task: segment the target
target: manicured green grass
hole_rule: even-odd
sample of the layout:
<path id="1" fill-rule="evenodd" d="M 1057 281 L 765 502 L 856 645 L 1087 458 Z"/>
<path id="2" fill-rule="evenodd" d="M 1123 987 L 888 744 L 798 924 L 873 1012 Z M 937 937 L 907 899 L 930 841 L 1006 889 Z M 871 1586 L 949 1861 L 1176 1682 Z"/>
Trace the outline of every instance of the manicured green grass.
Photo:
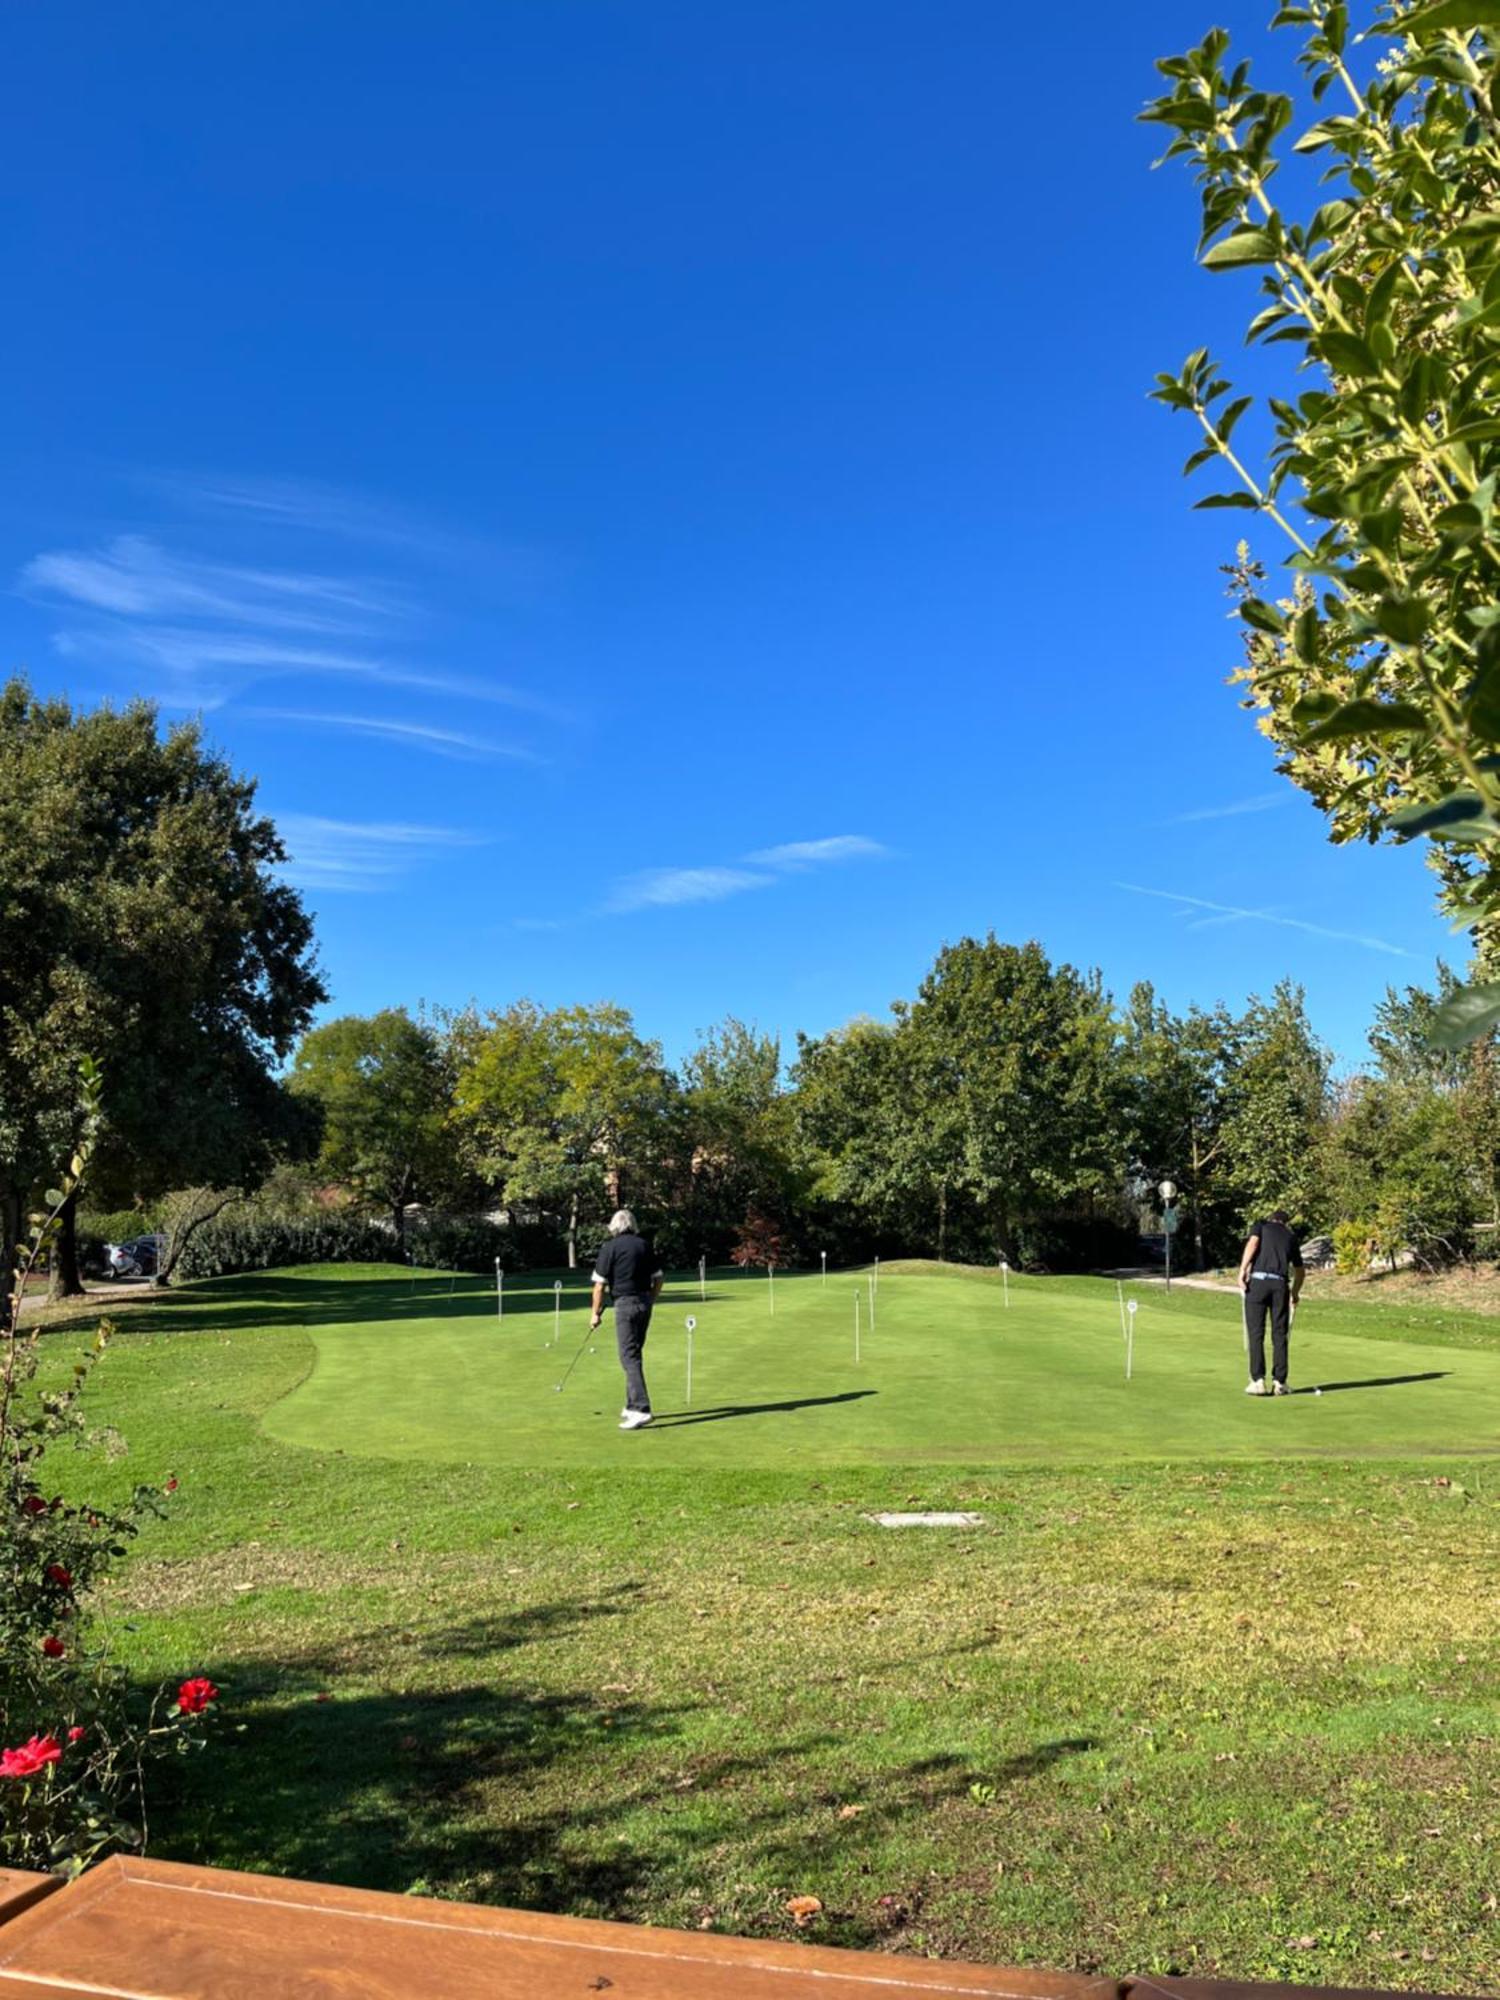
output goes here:
<path id="1" fill-rule="evenodd" d="M 646 1356 L 660 1422 L 624 1445 L 642 1464 L 796 1466 L 896 1462 L 1016 1463 L 1320 1454 L 1418 1454 L 1500 1439 L 1500 1329 L 1485 1348 L 1458 1350 L 1408 1338 L 1399 1356 L 1363 1331 L 1357 1307 L 1303 1311 L 1294 1353 L 1296 1395 L 1273 1406 L 1247 1398 L 1242 1323 L 1237 1297 L 1187 1288 L 1128 1287 L 1137 1309 L 1132 1378 L 1127 1383 L 1117 1287 L 1100 1281 L 1011 1279 L 1007 1309 L 998 1273 L 960 1275 L 901 1264 L 882 1273 L 872 1332 L 866 1274 L 780 1278 L 772 1289 L 764 1275 L 715 1274 L 704 1301 L 695 1282 L 669 1286 L 655 1315 Z M 554 1280 L 512 1281 L 500 1319 L 492 1285 L 422 1275 L 409 1279 L 352 1278 L 339 1288 L 285 1279 L 275 1295 L 293 1324 L 301 1301 L 316 1359 L 306 1378 L 265 1417 L 267 1431 L 288 1444 L 375 1456 L 521 1465 L 621 1465 L 620 1380 L 610 1324 L 588 1340 L 586 1284 L 575 1273 L 554 1310 Z M 686 1315 L 696 1317 L 692 1406 L 686 1405 Z M 855 1300 L 861 1309 L 860 1360 L 855 1362 Z"/>
<path id="2" fill-rule="evenodd" d="M 854 1372 L 852 1277 L 825 1301 L 815 1280 L 778 1285 L 774 1335 L 758 1281 L 720 1279 L 707 1303 L 674 1298 L 647 1346 L 659 1409 L 680 1408 L 681 1314 L 697 1313 L 699 1413 L 799 1400 L 805 1407 L 617 1433 L 618 1379 L 606 1339 L 585 1395 L 554 1395 L 546 1311 L 443 1298 L 444 1280 L 324 1271 L 199 1286 L 130 1314 L 97 1380 L 92 1413 L 129 1439 L 128 1457 L 78 1463 L 69 1485 L 100 1494 L 176 1470 L 183 1491 L 100 1608 L 142 1678 L 208 1670 L 226 1691 L 221 1739 L 155 1806 L 155 1852 L 208 1862 L 692 1927 L 791 1935 L 787 1896 L 820 1896 L 819 1940 L 1007 1961 L 1483 1991 L 1500 1961 L 1496 1849 L 1500 1836 L 1500 1513 L 1493 1496 L 1498 1327 L 1485 1345 L 1463 1315 L 1320 1308 L 1294 1353 L 1297 1382 L 1441 1377 L 1261 1405 L 1243 1397 L 1233 1298 L 1142 1290 L 1135 1380 L 1126 1388 L 1112 1288 L 1075 1280 L 1016 1286 L 1006 1316 L 994 1277 L 885 1271 L 874 1337 Z M 882 1531 L 869 1510 L 969 1506 L 985 1518 L 971 1531 Z"/>

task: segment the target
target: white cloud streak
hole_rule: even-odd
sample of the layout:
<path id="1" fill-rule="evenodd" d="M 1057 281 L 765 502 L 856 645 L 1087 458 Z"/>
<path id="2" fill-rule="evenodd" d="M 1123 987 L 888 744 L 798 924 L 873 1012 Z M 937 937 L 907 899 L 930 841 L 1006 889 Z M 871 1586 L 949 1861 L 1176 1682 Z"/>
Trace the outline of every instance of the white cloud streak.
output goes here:
<path id="1" fill-rule="evenodd" d="M 854 860 L 885 858 L 889 851 L 879 843 L 865 836 L 843 835 L 817 840 L 786 843 L 749 854 L 745 859 L 751 865 L 791 871 Z"/>
<path id="2" fill-rule="evenodd" d="M 123 618 L 176 616 L 307 631 L 348 631 L 369 617 L 385 618 L 395 609 L 388 595 L 359 581 L 308 572 L 249 568 L 174 557 L 145 537 L 123 535 L 95 552 L 60 550 L 40 553 L 22 568 L 22 589 Z"/>
<path id="3" fill-rule="evenodd" d="M 607 914 L 623 914 L 650 908 L 717 902 L 753 890 L 774 886 L 789 875 L 803 873 L 813 868 L 860 859 L 884 858 L 889 851 L 872 839 L 858 835 L 844 835 L 812 841 L 786 843 L 752 853 L 736 864 L 657 868 L 640 872 L 619 882 L 604 907 Z"/>
<path id="4" fill-rule="evenodd" d="M 771 886 L 774 877 L 737 868 L 707 866 L 645 870 L 622 881 L 616 887 L 606 907 L 610 913 L 623 914 L 648 908 L 714 902 L 754 889 Z"/>
<path id="5" fill-rule="evenodd" d="M 1291 796 L 1290 790 L 1282 790 L 1219 806 L 1203 808 L 1176 815 L 1162 823 L 1168 825 L 1183 825 L 1236 817 L 1264 812 L 1288 802 Z"/>
<path id="6" fill-rule="evenodd" d="M 448 730 L 425 724 L 343 713 L 315 712 L 269 707 L 246 707 L 237 712 L 248 717 L 374 737 L 400 743 L 439 755 L 461 759 L 497 758 L 530 763 L 542 762 L 534 753 L 464 732 Z"/>
<path id="7" fill-rule="evenodd" d="M 1130 893 L 1167 901 L 1183 908 L 1206 912 L 1215 920 L 1261 922 L 1337 942 L 1353 944 L 1388 955 L 1410 958 L 1416 955 L 1386 940 L 1364 934 L 1351 933 L 1265 910 L 1234 906 L 1126 882 L 1116 882 L 1115 886 Z"/>
<path id="8" fill-rule="evenodd" d="M 275 821 L 290 856 L 282 871 L 298 887 L 353 893 L 376 893 L 445 851 L 482 844 L 482 837 L 458 829 L 403 823 L 358 823 L 292 812 L 278 815 Z"/>

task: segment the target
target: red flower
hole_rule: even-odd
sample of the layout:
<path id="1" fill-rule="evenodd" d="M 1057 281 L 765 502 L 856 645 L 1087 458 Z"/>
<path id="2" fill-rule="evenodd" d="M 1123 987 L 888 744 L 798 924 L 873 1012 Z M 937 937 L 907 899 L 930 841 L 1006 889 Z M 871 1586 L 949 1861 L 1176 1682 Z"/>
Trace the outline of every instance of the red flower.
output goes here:
<path id="1" fill-rule="evenodd" d="M 70 1745 L 78 1743 L 85 1738 L 87 1732 L 84 1727 L 76 1725 L 69 1728 L 67 1735 L 68 1741 Z"/>
<path id="2" fill-rule="evenodd" d="M 177 1699 L 180 1712 L 185 1715 L 201 1714 L 210 1703 L 218 1698 L 219 1690 L 209 1679 L 200 1676 L 186 1680 L 180 1686 Z"/>
<path id="3" fill-rule="evenodd" d="M 0 1752 L 0 1778 L 30 1777 L 43 1770 L 46 1766 L 60 1762 L 62 1751 L 55 1738 L 50 1735 L 44 1737 L 34 1736 L 18 1749 L 6 1749 Z"/>
<path id="4" fill-rule="evenodd" d="M 38 1494 L 28 1494 L 22 1502 L 23 1510 L 28 1514 L 34 1516 L 48 1511 L 48 1505 Z"/>
<path id="5" fill-rule="evenodd" d="M 52 1582 L 64 1589 L 72 1589 L 73 1579 L 71 1572 L 66 1567 L 59 1563 L 52 1563 L 47 1566 L 46 1575 Z"/>
<path id="6" fill-rule="evenodd" d="M 56 1637 L 50 1635 L 43 1639 L 41 1649 L 48 1658 L 57 1659 L 64 1656 L 66 1649 L 62 1641 Z"/>
<path id="7" fill-rule="evenodd" d="M 172 1475 L 166 1481 L 164 1490 L 168 1493 L 175 1492 L 178 1488 L 179 1482 L 176 1476 Z"/>

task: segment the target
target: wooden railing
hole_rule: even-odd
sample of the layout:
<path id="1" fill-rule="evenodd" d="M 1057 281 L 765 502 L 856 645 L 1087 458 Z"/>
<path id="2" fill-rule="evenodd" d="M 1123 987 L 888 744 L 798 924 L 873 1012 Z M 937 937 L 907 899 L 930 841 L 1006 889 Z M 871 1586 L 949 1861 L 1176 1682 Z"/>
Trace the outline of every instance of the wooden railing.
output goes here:
<path id="1" fill-rule="evenodd" d="M 975 1966 L 664 1930 L 440 1902 L 118 1857 L 64 1886 L 54 1878 L 0 1871 L 0 2000 L 296 2000 L 662 2000 L 914 2000 L 941 1995 L 993 2000 L 1266 2000 L 1294 1994 L 1312 2000 L 1312 1989 L 1220 1984 L 1186 1979 L 1132 1980 Z"/>

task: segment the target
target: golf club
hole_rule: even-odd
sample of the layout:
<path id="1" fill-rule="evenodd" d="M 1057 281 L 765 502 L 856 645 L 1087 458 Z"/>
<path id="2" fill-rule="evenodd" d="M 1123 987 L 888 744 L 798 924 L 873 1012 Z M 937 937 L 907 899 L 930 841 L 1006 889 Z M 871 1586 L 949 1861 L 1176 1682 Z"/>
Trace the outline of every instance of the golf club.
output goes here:
<path id="1" fill-rule="evenodd" d="M 563 1376 L 554 1386 L 556 1393 L 560 1393 L 587 1347 L 592 1351 L 590 1344 L 595 1339 L 595 1330 L 591 1325 L 586 1331 L 578 1347 Z"/>

